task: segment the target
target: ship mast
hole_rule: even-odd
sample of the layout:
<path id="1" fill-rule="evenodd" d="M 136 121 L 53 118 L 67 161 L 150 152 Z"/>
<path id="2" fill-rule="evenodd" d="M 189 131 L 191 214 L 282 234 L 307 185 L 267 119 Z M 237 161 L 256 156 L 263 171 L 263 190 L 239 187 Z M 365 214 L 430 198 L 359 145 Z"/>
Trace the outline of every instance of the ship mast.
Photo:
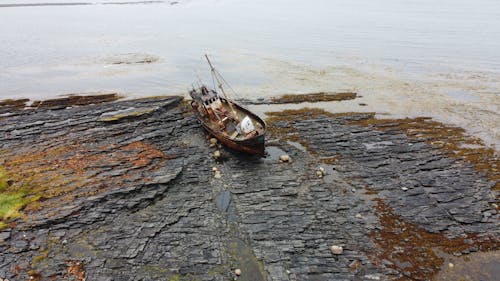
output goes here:
<path id="1" fill-rule="evenodd" d="M 221 90 L 230 107 L 235 119 L 237 119 L 236 113 L 232 104 L 225 91 L 222 86 L 222 83 L 219 78 L 212 64 L 207 55 L 206 53 L 205 56 L 205 57 L 211 69 L 212 74 L 215 78 L 217 81 L 219 89 Z"/>

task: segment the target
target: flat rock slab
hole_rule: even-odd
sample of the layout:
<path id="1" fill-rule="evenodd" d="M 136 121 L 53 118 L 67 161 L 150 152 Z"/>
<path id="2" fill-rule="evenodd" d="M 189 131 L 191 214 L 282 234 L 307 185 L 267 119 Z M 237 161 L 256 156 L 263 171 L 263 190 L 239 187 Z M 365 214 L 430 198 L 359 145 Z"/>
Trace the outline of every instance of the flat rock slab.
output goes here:
<path id="1" fill-rule="evenodd" d="M 498 214 L 492 205 L 497 195 L 491 188 L 492 182 L 466 162 L 449 158 L 429 144 L 410 139 L 403 132 L 387 132 L 350 124 L 347 117 L 317 116 L 306 119 L 275 123 L 278 130 L 288 131 L 292 126 L 309 151 L 281 139 L 275 145 L 294 160 L 290 163 L 242 155 L 222 149 L 222 161 L 216 161 L 204 132 L 177 97 L 121 101 L 55 110 L 40 109 L 0 119 L 0 150 L 5 159 L 1 164 L 11 168 L 24 163 L 12 161 L 26 154 L 36 155 L 42 150 L 56 151 L 57 166 L 52 154 L 42 154 L 28 163 L 43 163 L 59 172 L 59 177 L 52 177 L 50 168 L 40 172 L 55 186 L 42 191 L 58 190 L 62 193 L 43 200 L 41 210 L 26 208 L 25 216 L 0 233 L 0 277 L 15 280 L 37 279 L 102 280 L 232 280 L 356 280 L 429 279 L 440 269 L 439 257 L 432 263 L 416 263 L 424 254 L 441 252 L 451 255 L 498 248 L 498 242 L 490 237 L 500 237 Z M 111 122 L 102 122 L 101 118 L 134 111 L 129 108 L 152 109 L 143 114 L 128 114 Z M 342 254 L 331 254 L 332 245 L 342 247 Z M 220 169 L 221 178 L 214 178 L 212 167 Z M 321 165 L 326 175 L 320 178 L 315 174 Z M 440 245 L 440 241 L 451 241 L 455 247 Z M 414 258 L 409 261 L 399 254 L 403 251 L 405 255 Z M 235 276 L 235 269 L 241 269 L 241 276 Z"/>

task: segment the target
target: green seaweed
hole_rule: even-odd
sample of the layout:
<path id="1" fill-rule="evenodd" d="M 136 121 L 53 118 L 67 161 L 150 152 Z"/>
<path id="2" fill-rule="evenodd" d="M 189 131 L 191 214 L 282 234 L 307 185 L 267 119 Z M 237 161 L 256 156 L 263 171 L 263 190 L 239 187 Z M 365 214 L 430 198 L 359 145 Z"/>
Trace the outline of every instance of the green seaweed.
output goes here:
<path id="1" fill-rule="evenodd" d="M 0 221 L 4 221 L 18 217 L 21 215 L 19 211 L 20 209 L 30 202 L 30 200 L 26 198 L 24 192 L 18 192 L 14 193 L 0 193 Z"/>
<path id="2" fill-rule="evenodd" d="M 4 169 L 0 166 L 0 192 L 3 192 L 8 186 L 8 178 L 7 174 Z"/>

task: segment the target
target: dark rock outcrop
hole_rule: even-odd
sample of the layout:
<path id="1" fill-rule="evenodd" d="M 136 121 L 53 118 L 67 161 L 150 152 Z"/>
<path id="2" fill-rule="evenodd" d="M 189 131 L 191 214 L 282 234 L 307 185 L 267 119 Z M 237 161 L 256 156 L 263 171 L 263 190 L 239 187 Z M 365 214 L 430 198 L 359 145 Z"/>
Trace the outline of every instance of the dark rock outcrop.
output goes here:
<path id="1" fill-rule="evenodd" d="M 24 208 L 25 216 L 9 223 L 10 227 L 0 232 L 0 277 L 10 280 L 44 279 L 93 280 L 232 280 L 235 268 L 242 269 L 238 280 L 350 280 L 429 279 L 439 268 L 441 260 L 434 253 L 458 254 L 498 248 L 499 226 L 498 213 L 492 205 L 498 194 L 491 189 L 493 182 L 467 162 L 448 157 L 440 149 L 425 142 L 412 139 L 399 130 L 384 131 L 350 123 L 368 118 L 366 114 L 335 116 L 318 114 L 274 121 L 270 133 L 280 139 L 269 149 L 290 155 L 292 162 L 280 163 L 275 155 L 262 159 L 222 150 L 221 160 L 216 161 L 211 155 L 216 148 L 210 148 L 204 132 L 177 97 L 112 102 L 55 110 L 41 108 L 0 120 L 0 149 L 7 172 L 25 173 L 34 162 L 49 168 L 38 171 L 44 176 L 27 182 L 45 184 L 50 181 L 49 188 L 32 190 L 47 193 L 40 202 L 34 201 Z M 309 150 L 304 150 L 286 140 L 298 138 Z M 332 244 L 343 248 L 342 254 L 331 254 Z M 135 111 L 129 108 L 140 108 L 145 114 L 121 115 Z M 320 178 L 315 174 L 319 166 L 324 167 L 324 176 Z M 218 167 L 221 177 L 215 178 L 211 167 Z M 117 116 L 121 117 L 102 121 L 103 117 Z M 398 255 L 403 251 L 411 260 Z M 422 258 L 432 259 L 432 263 L 425 263 Z M 60 192 L 49 196 L 51 190 Z"/>

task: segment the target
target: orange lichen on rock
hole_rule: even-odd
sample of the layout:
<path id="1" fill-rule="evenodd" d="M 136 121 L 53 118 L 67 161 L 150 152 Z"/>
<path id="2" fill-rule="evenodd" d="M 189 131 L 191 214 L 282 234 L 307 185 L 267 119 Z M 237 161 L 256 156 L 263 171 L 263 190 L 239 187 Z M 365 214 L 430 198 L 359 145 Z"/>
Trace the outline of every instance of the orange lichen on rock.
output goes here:
<path id="1" fill-rule="evenodd" d="M 66 261 L 67 270 L 67 274 L 66 276 L 68 280 L 83 281 L 85 281 L 85 271 L 83 262 L 79 261 Z"/>
<path id="2" fill-rule="evenodd" d="M 380 220 L 381 230 L 373 231 L 370 235 L 377 247 L 376 252 L 372 254 L 372 259 L 379 265 L 383 264 L 387 267 L 391 268 L 403 273 L 397 280 L 428 280 L 441 269 L 444 259 L 439 255 L 439 251 L 448 254 L 460 253 L 474 247 L 479 247 L 479 251 L 487 251 L 499 249 L 500 241 L 494 237 L 484 237 L 480 240 L 476 235 L 470 234 L 466 237 L 453 238 L 449 238 L 440 233 L 430 233 L 410 223 L 406 222 L 400 217 L 394 214 L 393 210 L 380 199 L 377 198 L 376 213 Z"/>
<path id="3" fill-rule="evenodd" d="M 3 195 L 8 194 L 13 194 L 19 197 L 20 204 L 15 204 L 16 209 L 10 213 L 15 213 L 21 210 L 26 214 L 48 208 L 53 208 L 72 201 L 76 198 L 94 195 L 109 189 L 124 186 L 133 175 L 138 175 L 142 169 L 155 170 L 170 158 L 154 146 L 140 141 L 124 146 L 110 145 L 90 148 L 88 144 L 67 144 L 45 149 L 21 149 L 4 154 L 0 163 L 8 178 L 9 185 L 4 186 L 0 191 Z M 106 175 L 110 167 L 122 171 L 120 175 Z M 0 218 L 2 225 L 7 225 L 7 217 Z"/>
<path id="4" fill-rule="evenodd" d="M 165 160 L 170 159 L 164 153 L 155 147 L 149 144 L 142 142 L 138 141 L 128 145 L 122 148 L 126 151 L 135 152 L 135 154 L 131 157 L 129 159 L 134 165 L 137 168 L 144 167 L 150 164 L 155 159 Z"/>

